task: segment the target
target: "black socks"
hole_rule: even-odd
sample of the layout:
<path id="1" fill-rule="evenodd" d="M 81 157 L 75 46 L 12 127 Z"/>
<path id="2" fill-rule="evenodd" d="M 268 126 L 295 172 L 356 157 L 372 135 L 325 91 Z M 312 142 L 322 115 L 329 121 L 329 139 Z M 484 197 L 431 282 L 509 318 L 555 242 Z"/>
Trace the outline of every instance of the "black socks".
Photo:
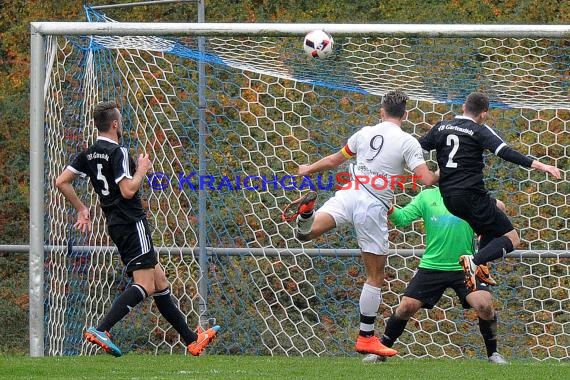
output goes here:
<path id="1" fill-rule="evenodd" d="M 407 324 L 408 320 L 403 320 L 398 318 L 394 315 L 391 315 L 386 324 L 385 332 L 381 339 L 381 343 L 388 347 L 392 347 L 395 342 L 402 334 Z"/>
<path id="2" fill-rule="evenodd" d="M 141 285 L 135 284 L 128 288 L 116 299 L 108 313 L 104 317 L 97 328 L 98 331 L 110 331 L 112 327 L 131 311 L 130 310 L 144 300 L 148 295 L 145 289 Z"/>
<path id="3" fill-rule="evenodd" d="M 190 330 L 187 324 L 184 316 L 178 307 L 174 303 L 171 296 L 169 288 L 164 289 L 164 290 L 156 292 L 153 296 L 156 306 L 161 314 L 174 328 L 180 335 L 186 346 L 195 341 L 196 341 L 197 337 L 196 333 Z"/>
<path id="4" fill-rule="evenodd" d="M 492 240 L 477 252 L 473 257 L 473 261 L 475 265 L 480 265 L 501 258 L 508 253 L 512 252 L 514 248 L 510 239 L 506 236 L 502 236 Z"/>
<path id="5" fill-rule="evenodd" d="M 497 328 L 497 315 L 496 313 L 494 319 L 490 320 L 484 320 L 479 317 L 479 328 L 485 344 L 487 355 L 489 357 L 495 352 L 497 352 L 497 338 L 496 334 Z"/>

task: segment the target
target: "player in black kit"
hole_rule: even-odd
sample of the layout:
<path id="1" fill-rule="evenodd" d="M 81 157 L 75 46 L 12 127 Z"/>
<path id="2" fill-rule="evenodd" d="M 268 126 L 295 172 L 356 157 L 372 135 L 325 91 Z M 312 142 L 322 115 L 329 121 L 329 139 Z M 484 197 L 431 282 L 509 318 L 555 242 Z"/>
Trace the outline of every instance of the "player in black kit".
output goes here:
<path id="1" fill-rule="evenodd" d="M 113 326 L 129 313 L 129 311 L 151 294 L 159 311 L 180 335 L 186 346 L 189 353 L 195 356 L 199 355 L 215 336 L 220 326 L 215 326 L 204 331 L 199 325 L 196 333 L 190 330 L 183 315 L 172 299 L 170 292 L 170 285 L 160 264 L 152 242 L 145 211 L 142 206 L 139 190 L 141 183 L 151 166 L 149 155 L 140 154 L 136 166 L 125 147 L 121 146 L 122 120 L 121 114 L 115 102 L 110 101 L 97 104 L 93 112 L 94 123 L 98 133 L 97 140 L 85 151 L 78 154 L 56 180 L 56 186 L 77 211 L 78 215 L 75 227 L 85 233 L 89 230 L 91 223 L 89 209 L 79 198 L 71 184 L 77 176 L 88 177 L 100 201 L 101 207 L 105 215 L 108 233 L 117 248 L 126 273 L 133 278 L 133 285 L 127 288 L 114 302 L 111 308 L 97 327 L 89 327 L 85 333 L 87 340 L 100 346 L 107 352 L 115 356 L 122 356 L 121 350 L 111 340 L 110 331 Z"/>
<path id="2" fill-rule="evenodd" d="M 561 178 L 560 169 L 523 155 L 509 147 L 492 129 L 483 123 L 489 111 L 489 98 L 484 94 L 474 91 L 467 98 L 463 106 L 463 115 L 437 123 L 420 141 L 422 148 L 428 151 L 435 150 L 440 173 L 439 186 L 445 205 L 452 214 L 467 221 L 480 238 L 479 250 L 473 256 L 467 255 L 461 256 L 460 262 L 464 270 L 466 285 L 472 292 L 475 288 L 475 276 L 485 282 L 489 282 L 488 269 L 482 265 L 501 257 L 515 249 L 520 242 L 519 236 L 508 217 L 498 207 L 484 186 L 483 177 L 484 160 L 483 153 L 486 149 L 505 160 L 522 166 L 540 170 L 549 173 L 557 179 Z"/>

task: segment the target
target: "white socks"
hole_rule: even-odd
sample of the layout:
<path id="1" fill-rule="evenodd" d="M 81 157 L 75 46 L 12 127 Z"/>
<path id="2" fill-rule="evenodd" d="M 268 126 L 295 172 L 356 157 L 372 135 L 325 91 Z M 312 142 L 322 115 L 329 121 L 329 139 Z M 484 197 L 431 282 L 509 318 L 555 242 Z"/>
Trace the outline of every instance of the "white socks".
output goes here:
<path id="1" fill-rule="evenodd" d="M 365 283 L 362 289 L 359 302 L 360 312 L 361 315 L 375 318 L 377 314 L 379 307 L 382 302 L 381 288 L 375 287 Z M 374 323 L 369 324 L 360 322 L 360 330 L 365 332 L 368 331 L 374 331 Z"/>
<path id="2" fill-rule="evenodd" d="M 313 222 L 314 222 L 315 216 L 315 212 L 313 212 L 310 217 L 306 218 L 305 218 L 301 215 L 300 214 L 297 218 L 297 230 L 299 234 L 306 235 L 310 234 Z"/>

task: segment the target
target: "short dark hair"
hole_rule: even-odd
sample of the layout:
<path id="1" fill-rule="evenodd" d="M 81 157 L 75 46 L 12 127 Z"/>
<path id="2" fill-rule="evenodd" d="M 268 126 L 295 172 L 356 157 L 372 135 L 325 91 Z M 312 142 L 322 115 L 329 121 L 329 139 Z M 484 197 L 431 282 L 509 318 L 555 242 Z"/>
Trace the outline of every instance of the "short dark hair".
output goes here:
<path id="1" fill-rule="evenodd" d="M 471 92 L 468 96 L 464 105 L 465 109 L 465 112 L 470 114 L 474 116 L 477 116 L 484 112 L 489 111 L 489 100 L 488 96 L 480 92 Z"/>
<path id="2" fill-rule="evenodd" d="M 385 94 L 382 100 L 381 106 L 387 114 L 393 117 L 401 118 L 405 115 L 406 109 L 406 104 L 408 97 L 406 93 L 401 90 L 397 89 L 398 90 L 391 91 Z"/>
<path id="3" fill-rule="evenodd" d="M 105 101 L 97 104 L 94 108 L 93 114 L 94 122 L 96 127 L 99 132 L 106 132 L 111 128 L 111 124 L 114 120 L 118 120 L 119 116 L 118 107 L 116 101 Z"/>

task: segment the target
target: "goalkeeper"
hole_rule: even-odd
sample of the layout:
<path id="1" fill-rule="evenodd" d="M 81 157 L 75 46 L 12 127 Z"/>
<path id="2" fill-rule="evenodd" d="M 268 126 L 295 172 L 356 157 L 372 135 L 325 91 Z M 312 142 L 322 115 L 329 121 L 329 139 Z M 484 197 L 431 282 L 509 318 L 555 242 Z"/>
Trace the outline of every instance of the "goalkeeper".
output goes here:
<path id="1" fill-rule="evenodd" d="M 474 233 L 468 223 L 450 213 L 444 205 L 439 187 L 422 190 L 409 204 L 402 208 L 392 208 L 389 220 L 396 226 L 406 226 L 419 219 L 423 219 L 426 236 L 426 247 L 418 268 L 405 290 L 401 301 L 393 314 L 387 321 L 385 331 L 381 341 L 386 347 L 392 347 L 394 343 L 402 334 L 409 319 L 421 308 L 432 309 L 440 299 L 447 288 L 452 288 L 458 296 L 464 309 L 473 307 L 479 317 L 479 328 L 484 341 L 489 362 L 499 364 L 507 364 L 506 360 L 497 352 L 497 314 L 493 306 L 493 299 L 488 285 L 477 278 L 476 290 L 472 292 L 465 286 L 463 268 L 458 262 L 461 255 L 474 253 Z M 374 355 L 368 355 L 362 361 L 371 362 L 379 359 Z M 499 208 L 504 210 L 504 203 L 496 201 Z M 487 272 L 489 282 L 494 283 Z M 488 271 L 487 266 L 481 266 L 482 269 Z"/>

